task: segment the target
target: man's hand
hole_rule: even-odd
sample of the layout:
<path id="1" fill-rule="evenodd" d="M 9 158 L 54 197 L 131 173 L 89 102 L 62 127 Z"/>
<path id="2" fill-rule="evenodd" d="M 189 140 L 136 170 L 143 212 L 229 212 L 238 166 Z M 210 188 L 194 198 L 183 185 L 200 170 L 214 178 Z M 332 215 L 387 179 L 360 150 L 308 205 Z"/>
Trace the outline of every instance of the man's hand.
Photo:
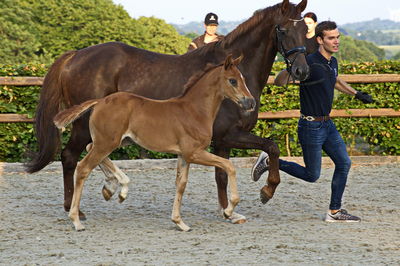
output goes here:
<path id="1" fill-rule="evenodd" d="M 369 103 L 375 102 L 374 101 L 371 96 L 367 93 L 361 91 L 357 91 L 355 95 L 355 98 L 361 101 L 366 104 Z"/>

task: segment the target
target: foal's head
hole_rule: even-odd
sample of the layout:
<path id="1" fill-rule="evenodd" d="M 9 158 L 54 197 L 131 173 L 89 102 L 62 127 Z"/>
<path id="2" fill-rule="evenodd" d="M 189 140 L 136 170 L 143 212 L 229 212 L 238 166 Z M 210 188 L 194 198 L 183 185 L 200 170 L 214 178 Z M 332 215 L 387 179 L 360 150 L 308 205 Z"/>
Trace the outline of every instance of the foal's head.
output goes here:
<path id="1" fill-rule="evenodd" d="M 224 97 L 230 99 L 236 103 L 242 108 L 246 111 L 253 111 L 256 105 L 256 101 L 248 89 L 243 76 L 239 69 L 237 67 L 242 60 L 243 56 L 238 57 L 237 59 L 233 59 L 232 55 L 228 55 L 225 60 L 223 68 L 221 68 L 222 75 L 222 84 Z"/>

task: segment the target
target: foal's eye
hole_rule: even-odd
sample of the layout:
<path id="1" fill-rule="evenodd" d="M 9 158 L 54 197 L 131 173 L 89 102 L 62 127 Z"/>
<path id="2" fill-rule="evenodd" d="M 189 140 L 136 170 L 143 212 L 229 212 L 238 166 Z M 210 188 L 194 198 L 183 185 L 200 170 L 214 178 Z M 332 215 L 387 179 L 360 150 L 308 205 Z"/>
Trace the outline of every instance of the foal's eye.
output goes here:
<path id="1" fill-rule="evenodd" d="M 235 79 L 229 79 L 230 84 L 235 87 L 237 87 L 237 80 Z"/>

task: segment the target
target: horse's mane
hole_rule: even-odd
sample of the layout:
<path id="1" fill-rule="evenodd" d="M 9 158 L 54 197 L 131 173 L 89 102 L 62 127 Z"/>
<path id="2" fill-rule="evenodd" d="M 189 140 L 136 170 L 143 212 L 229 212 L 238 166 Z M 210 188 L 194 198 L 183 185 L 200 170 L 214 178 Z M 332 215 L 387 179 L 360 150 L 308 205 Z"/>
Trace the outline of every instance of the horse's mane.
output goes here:
<path id="1" fill-rule="evenodd" d="M 217 64 L 217 65 L 209 63 L 204 67 L 204 69 L 197 72 L 191 76 L 184 86 L 184 93 L 182 94 L 186 94 L 186 93 L 190 88 L 194 86 L 194 84 L 198 82 L 204 75 L 213 69 L 214 69 L 222 65 L 223 64 Z"/>

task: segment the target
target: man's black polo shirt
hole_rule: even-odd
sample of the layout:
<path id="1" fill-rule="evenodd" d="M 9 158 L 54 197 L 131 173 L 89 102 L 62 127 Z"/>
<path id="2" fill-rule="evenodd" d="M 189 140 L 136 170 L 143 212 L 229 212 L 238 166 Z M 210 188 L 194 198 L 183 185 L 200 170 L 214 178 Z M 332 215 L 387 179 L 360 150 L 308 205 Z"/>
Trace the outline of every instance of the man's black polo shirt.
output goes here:
<path id="1" fill-rule="evenodd" d="M 334 95 L 334 89 L 338 72 L 338 65 L 335 57 L 331 57 L 330 62 L 318 51 L 305 57 L 310 68 L 310 75 L 308 79 L 301 83 L 300 90 L 300 95 L 301 113 L 307 116 L 326 116 L 330 114 Z"/>

